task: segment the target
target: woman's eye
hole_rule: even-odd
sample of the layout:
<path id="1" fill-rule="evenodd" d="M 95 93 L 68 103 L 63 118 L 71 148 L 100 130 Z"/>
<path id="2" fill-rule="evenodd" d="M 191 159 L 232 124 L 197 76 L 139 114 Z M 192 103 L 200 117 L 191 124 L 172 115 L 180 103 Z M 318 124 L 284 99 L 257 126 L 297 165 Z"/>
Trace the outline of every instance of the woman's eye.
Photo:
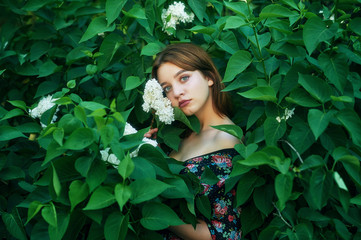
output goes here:
<path id="1" fill-rule="evenodd" d="M 184 76 L 179 79 L 182 81 L 187 81 L 189 78 L 189 76 Z"/>
<path id="2" fill-rule="evenodd" d="M 165 93 L 169 92 L 171 88 L 172 87 L 166 86 L 168 87 L 164 87 L 163 90 Z"/>

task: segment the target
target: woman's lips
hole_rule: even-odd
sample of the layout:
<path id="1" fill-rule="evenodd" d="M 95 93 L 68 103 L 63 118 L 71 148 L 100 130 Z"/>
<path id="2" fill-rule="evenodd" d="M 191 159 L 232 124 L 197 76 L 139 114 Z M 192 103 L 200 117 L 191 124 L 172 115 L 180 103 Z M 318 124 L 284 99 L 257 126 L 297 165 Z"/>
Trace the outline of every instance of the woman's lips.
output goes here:
<path id="1" fill-rule="evenodd" d="M 179 102 L 179 107 L 182 108 L 188 105 L 191 101 L 192 100 L 183 100 Z"/>

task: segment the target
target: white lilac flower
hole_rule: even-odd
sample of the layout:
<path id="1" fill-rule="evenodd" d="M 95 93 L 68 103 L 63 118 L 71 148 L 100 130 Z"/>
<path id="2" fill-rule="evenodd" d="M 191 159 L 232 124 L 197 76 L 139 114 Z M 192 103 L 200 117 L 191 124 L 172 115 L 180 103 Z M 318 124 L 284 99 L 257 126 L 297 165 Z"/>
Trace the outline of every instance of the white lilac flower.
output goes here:
<path id="1" fill-rule="evenodd" d="M 105 149 L 100 151 L 101 156 L 102 160 L 110 163 L 113 167 L 117 168 L 120 162 L 120 160 L 112 153 L 109 154 L 110 147 Z M 137 149 L 130 153 L 130 157 L 133 158 L 138 156 L 138 154 L 140 147 L 144 144 L 150 144 L 155 147 L 158 145 L 157 141 L 147 138 L 144 137 L 142 140 L 143 143 L 140 144 Z M 126 123 L 124 132 L 124 136 L 132 134 L 137 133 L 137 130 L 128 123 Z"/>
<path id="2" fill-rule="evenodd" d="M 126 123 L 124 131 L 124 135 L 128 135 L 132 134 L 137 133 L 137 130 L 133 127 L 127 122 Z"/>
<path id="3" fill-rule="evenodd" d="M 115 167 L 117 167 L 119 165 L 120 161 L 113 153 L 109 154 L 109 152 L 110 148 L 106 148 L 106 149 L 100 151 L 101 156 L 102 160 L 108 162 L 114 166 Z"/>
<path id="4" fill-rule="evenodd" d="M 187 14 L 185 11 L 185 7 L 184 3 L 180 2 L 174 2 L 173 4 L 169 5 L 168 9 L 163 9 L 161 17 L 163 22 L 163 30 L 169 35 L 173 34 L 171 32 L 167 31 L 167 28 L 172 28 L 176 30 L 176 25 L 182 22 L 183 23 L 188 23 L 193 21 L 194 19 L 194 15 L 193 13 Z"/>
<path id="5" fill-rule="evenodd" d="M 142 107 L 145 112 L 149 112 L 152 108 L 155 112 L 155 116 L 156 114 L 158 116 L 160 121 L 165 123 L 166 124 L 171 124 L 174 120 L 174 110 L 169 99 L 167 97 L 163 97 L 163 92 L 162 88 L 156 79 L 152 79 L 148 80 L 145 86 L 145 88 L 143 98 L 144 102 L 142 106 Z"/>
<path id="6" fill-rule="evenodd" d="M 279 122 L 281 122 L 281 120 L 285 120 L 285 121 L 292 117 L 294 114 L 294 112 L 295 108 L 294 108 L 290 110 L 287 108 L 286 108 L 283 116 L 281 118 L 280 116 L 276 117 L 276 120 Z"/>
<path id="7" fill-rule="evenodd" d="M 42 98 L 41 99 L 38 104 L 37 107 L 34 108 L 29 110 L 29 113 L 32 118 L 38 118 L 40 119 L 43 114 L 48 110 L 55 106 L 56 104 L 53 102 L 57 99 L 53 99 L 51 94 L 47 96 Z M 57 118 L 56 113 L 58 110 L 58 108 L 57 108 L 55 113 L 53 116 L 51 123 L 55 122 Z M 42 127 L 46 127 L 47 126 L 42 123 L 41 122 Z"/>

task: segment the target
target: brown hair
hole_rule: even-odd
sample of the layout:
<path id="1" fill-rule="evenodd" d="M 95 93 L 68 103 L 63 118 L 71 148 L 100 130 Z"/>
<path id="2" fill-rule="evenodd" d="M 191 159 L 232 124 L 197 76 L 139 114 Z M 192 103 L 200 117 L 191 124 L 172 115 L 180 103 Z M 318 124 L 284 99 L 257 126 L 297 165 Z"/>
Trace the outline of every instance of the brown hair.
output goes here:
<path id="1" fill-rule="evenodd" d="M 230 116 L 231 108 L 229 96 L 226 92 L 222 92 L 221 90 L 224 89 L 224 84 L 222 83 L 222 79 L 219 73 L 210 57 L 205 50 L 198 46 L 190 43 L 178 43 L 169 45 L 161 52 L 157 56 L 153 64 L 152 73 L 152 77 L 158 79 L 157 73 L 160 66 L 164 63 L 168 62 L 173 64 L 185 70 L 190 71 L 194 71 L 198 70 L 206 77 L 210 78 L 214 82 L 211 89 L 213 102 L 213 106 L 215 107 L 215 111 L 220 115 Z"/>

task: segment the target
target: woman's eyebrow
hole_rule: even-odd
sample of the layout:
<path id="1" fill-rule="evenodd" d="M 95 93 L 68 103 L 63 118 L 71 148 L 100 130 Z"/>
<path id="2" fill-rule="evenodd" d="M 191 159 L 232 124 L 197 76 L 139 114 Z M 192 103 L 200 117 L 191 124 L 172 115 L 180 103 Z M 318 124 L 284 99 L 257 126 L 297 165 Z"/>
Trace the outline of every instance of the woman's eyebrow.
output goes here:
<path id="1" fill-rule="evenodd" d="M 188 71 L 183 69 L 179 71 L 174 75 L 174 78 L 176 78 L 176 77 L 184 72 Z"/>

